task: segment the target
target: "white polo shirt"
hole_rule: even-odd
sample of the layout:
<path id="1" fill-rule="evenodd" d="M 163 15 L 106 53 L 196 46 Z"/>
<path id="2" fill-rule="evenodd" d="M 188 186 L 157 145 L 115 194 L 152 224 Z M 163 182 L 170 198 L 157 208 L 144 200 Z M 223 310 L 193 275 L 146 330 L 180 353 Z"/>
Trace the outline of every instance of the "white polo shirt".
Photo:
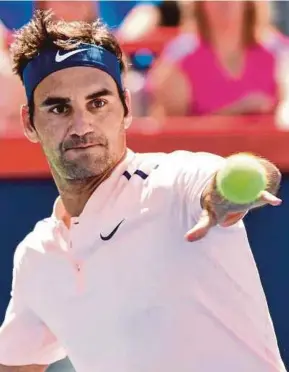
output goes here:
<path id="1" fill-rule="evenodd" d="M 190 244 L 183 238 L 186 231 L 194 226 L 201 212 L 200 195 L 211 176 L 221 165 L 223 160 L 215 155 L 180 151 L 169 154 L 135 154 L 129 151 L 126 158 L 92 195 L 79 218 L 73 218 L 70 230 L 62 222 L 57 202 L 52 217 L 40 222 L 18 247 L 15 254 L 12 297 L 5 320 L 0 331 L 0 365 L 50 364 L 68 355 L 77 372 L 266 372 L 285 371 L 280 355 L 262 287 L 242 222 L 230 228 L 214 227 L 205 239 Z"/>

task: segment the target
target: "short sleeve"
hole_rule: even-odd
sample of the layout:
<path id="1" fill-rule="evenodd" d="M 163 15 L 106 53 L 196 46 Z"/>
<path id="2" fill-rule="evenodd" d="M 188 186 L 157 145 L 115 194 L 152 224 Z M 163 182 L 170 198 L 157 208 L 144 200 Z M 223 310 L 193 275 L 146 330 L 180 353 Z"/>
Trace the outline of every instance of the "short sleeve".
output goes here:
<path id="1" fill-rule="evenodd" d="M 182 67 L 183 60 L 189 55 L 195 51 L 199 45 L 199 42 L 196 36 L 192 33 L 182 33 L 178 35 L 166 44 L 162 52 L 160 57 L 161 59 L 174 64 L 178 67 Z"/>
<path id="2" fill-rule="evenodd" d="M 55 337 L 46 326 L 29 307 L 25 300 L 25 296 L 23 292 L 23 279 L 22 266 L 25 259 L 25 252 L 21 249 L 16 251 L 14 259 L 13 279 L 12 286 L 11 299 L 7 309 L 4 321 L 0 329 L 0 364 L 7 365 L 28 365 L 33 364 L 48 365 L 62 359 L 67 355 L 58 343 Z"/>
<path id="3" fill-rule="evenodd" d="M 185 151 L 179 151 L 175 153 L 176 161 L 180 170 L 176 185 L 178 194 L 180 197 L 185 209 L 188 214 L 188 221 L 192 220 L 197 221 L 201 213 L 201 199 L 202 193 L 208 183 L 219 169 L 221 168 L 225 161 L 225 159 L 217 155 L 199 152 L 194 153 Z"/>

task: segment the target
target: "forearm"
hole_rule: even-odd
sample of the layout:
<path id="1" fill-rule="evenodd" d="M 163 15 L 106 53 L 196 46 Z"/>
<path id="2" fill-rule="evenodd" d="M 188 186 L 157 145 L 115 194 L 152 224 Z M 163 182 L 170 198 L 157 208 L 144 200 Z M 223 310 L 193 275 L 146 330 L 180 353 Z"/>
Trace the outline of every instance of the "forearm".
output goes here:
<path id="1" fill-rule="evenodd" d="M 1 365 L 0 363 L 0 372 L 45 372 L 48 366 L 39 365 L 35 365 L 17 366 L 9 366 Z"/>
<path id="2" fill-rule="evenodd" d="M 216 174 L 211 182 L 207 186 L 202 195 L 201 202 L 203 207 L 211 211 L 215 218 L 217 223 L 222 222 L 227 215 L 236 213 L 241 212 L 245 212 L 251 209 L 259 207 L 265 204 L 261 201 L 258 201 L 245 205 L 235 204 L 223 198 L 218 191 L 216 185 Z M 266 191 L 270 192 L 271 194 L 276 195 L 279 189 L 280 184 L 281 180 L 281 174 L 277 167 L 273 164 L 267 160 L 262 158 L 257 158 L 260 163 L 264 166 L 267 176 L 267 184 Z"/>

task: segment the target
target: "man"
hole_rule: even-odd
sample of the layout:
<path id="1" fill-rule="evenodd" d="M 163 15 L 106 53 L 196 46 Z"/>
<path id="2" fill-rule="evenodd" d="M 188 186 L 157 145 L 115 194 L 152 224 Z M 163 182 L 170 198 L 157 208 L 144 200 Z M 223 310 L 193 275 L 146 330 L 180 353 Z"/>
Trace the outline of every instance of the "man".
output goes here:
<path id="1" fill-rule="evenodd" d="M 18 33 L 13 49 L 14 69 L 24 83 L 28 104 L 22 108 L 24 130 L 30 141 L 40 143 L 50 165 L 60 196 L 55 203 L 52 216 L 38 223 L 33 231 L 20 244 L 15 252 L 12 296 L 0 334 L 0 372 L 30 371 L 42 372 L 50 364 L 68 355 L 77 372 L 191 372 L 232 371 L 237 372 L 284 371 L 266 301 L 241 219 L 249 208 L 266 203 L 277 205 L 281 202 L 275 195 L 280 181 L 280 172 L 268 161 L 258 159 L 267 170 L 268 187 L 256 204 L 241 207 L 224 201 L 215 189 L 215 174 L 224 164 L 225 160 L 210 154 L 177 151 L 171 154 L 136 154 L 126 148 L 125 132 L 131 121 L 129 93 L 123 88 L 121 76 L 126 66 L 119 44 L 101 24 L 53 22 L 49 14 L 40 12 Z"/>

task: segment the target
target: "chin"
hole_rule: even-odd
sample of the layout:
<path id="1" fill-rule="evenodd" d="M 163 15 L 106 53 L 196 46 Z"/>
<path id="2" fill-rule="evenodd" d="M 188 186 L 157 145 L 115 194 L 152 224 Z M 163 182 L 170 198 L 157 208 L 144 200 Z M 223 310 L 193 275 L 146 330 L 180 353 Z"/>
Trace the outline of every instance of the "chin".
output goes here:
<path id="1" fill-rule="evenodd" d="M 90 164 L 94 164 L 97 166 L 98 164 L 102 164 L 106 163 L 109 156 L 107 149 L 101 146 L 95 146 L 91 147 L 77 149 L 73 149 L 69 150 L 65 153 L 63 158 L 64 162 L 68 164 L 69 163 L 77 165 L 86 167 L 90 165 Z"/>
<path id="2" fill-rule="evenodd" d="M 98 156 L 83 157 L 76 159 L 70 160 L 66 160 L 62 167 L 62 168 L 69 179 L 73 179 L 77 180 L 90 178 L 99 176 L 105 172 L 110 166 L 110 161 L 106 158 Z"/>

